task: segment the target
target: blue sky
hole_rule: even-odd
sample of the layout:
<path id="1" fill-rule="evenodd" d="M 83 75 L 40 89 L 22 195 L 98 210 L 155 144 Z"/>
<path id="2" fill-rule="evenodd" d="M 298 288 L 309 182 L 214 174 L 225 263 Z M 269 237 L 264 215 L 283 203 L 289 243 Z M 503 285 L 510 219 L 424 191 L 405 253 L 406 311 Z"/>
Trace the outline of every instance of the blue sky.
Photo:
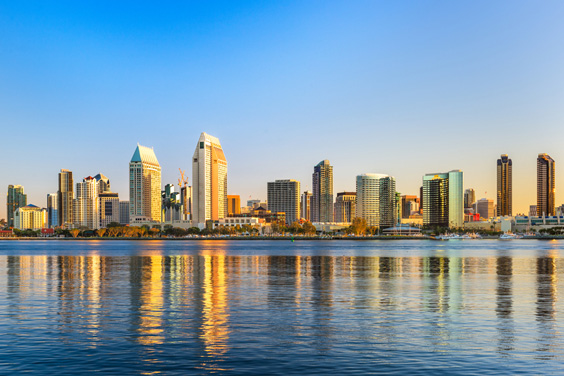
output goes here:
<path id="1" fill-rule="evenodd" d="M 301 180 L 303 189 L 311 188 L 313 165 L 326 158 L 334 165 L 335 191 L 354 190 L 355 175 L 366 172 L 387 173 L 396 177 L 398 192 L 417 194 L 424 173 L 463 169 L 466 187 L 475 187 L 478 197 L 495 198 L 495 163 L 500 154 L 508 152 L 514 163 L 514 212 L 525 212 L 536 200 L 536 154 L 548 152 L 557 163 L 557 204 L 561 205 L 559 162 L 564 160 L 564 105 L 564 2 L 554 1 L 440 1 L 152 2 L 0 2 L 0 147 L 4 156 L 0 176 L 0 188 L 12 184 L 24 185 L 30 202 L 44 207 L 47 193 L 57 191 L 57 172 L 62 168 L 72 169 L 77 180 L 100 172 L 108 176 L 122 199 L 128 199 L 128 164 L 137 143 L 153 147 L 163 169 L 163 184 L 178 181 L 178 167 L 187 170 L 191 181 L 191 157 L 202 130 L 220 138 L 229 163 L 229 193 L 266 199 L 266 181 L 288 178 Z M 5 205 L 0 205 L 0 217 L 5 217 Z"/>

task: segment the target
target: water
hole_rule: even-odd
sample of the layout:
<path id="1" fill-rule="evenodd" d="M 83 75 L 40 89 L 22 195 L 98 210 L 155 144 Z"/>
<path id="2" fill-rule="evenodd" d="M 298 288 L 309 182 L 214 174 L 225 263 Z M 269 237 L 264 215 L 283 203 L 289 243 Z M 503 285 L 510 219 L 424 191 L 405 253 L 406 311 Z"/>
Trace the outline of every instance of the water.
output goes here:
<path id="1" fill-rule="evenodd" d="M 170 241 L 0 241 L 0 374 L 78 374 L 97 371 L 103 374 L 355 374 L 362 373 L 407 374 L 513 374 L 564 373 L 563 311 L 562 300 L 564 273 L 563 241 L 441 241 Z"/>

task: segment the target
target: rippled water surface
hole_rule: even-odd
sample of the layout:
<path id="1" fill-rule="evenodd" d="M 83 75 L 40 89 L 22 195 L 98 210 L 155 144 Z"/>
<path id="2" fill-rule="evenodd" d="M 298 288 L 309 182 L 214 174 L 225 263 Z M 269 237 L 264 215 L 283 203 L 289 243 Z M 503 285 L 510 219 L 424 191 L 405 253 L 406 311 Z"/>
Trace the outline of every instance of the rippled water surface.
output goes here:
<path id="1" fill-rule="evenodd" d="M 0 241 L 0 374 L 78 374 L 97 371 L 108 374 L 338 374 L 355 373 L 438 374 L 564 374 L 563 310 L 564 242 L 556 241 L 318 241 L 49 241 Z"/>

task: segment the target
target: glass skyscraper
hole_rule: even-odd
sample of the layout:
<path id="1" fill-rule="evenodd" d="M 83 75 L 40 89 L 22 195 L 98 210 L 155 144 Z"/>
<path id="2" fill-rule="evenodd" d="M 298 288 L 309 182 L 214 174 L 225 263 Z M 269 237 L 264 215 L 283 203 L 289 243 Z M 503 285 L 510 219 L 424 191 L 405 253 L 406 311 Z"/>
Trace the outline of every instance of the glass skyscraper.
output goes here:
<path id="1" fill-rule="evenodd" d="M 454 170 L 447 173 L 442 173 L 426 174 L 423 178 L 423 225 L 436 226 L 454 228 L 459 228 L 463 226 L 464 216 L 463 177 L 463 172 L 459 170 Z"/>
<path id="2" fill-rule="evenodd" d="M 555 161 L 547 154 L 543 153 L 538 155 L 537 162 L 537 216 L 551 216 L 555 215 Z"/>
<path id="3" fill-rule="evenodd" d="M 364 218 L 368 226 L 372 226 L 380 228 L 392 227 L 395 223 L 396 210 L 396 191 L 395 178 L 389 175 L 368 173 L 366 174 L 358 175 L 356 179 L 356 217 Z"/>
<path id="4" fill-rule="evenodd" d="M 314 172 L 312 176 L 312 183 L 313 195 L 311 201 L 312 215 L 311 222 L 333 222 L 333 168 L 328 160 L 323 160 L 314 167 Z"/>
<path id="5" fill-rule="evenodd" d="M 512 160 L 508 158 L 508 154 L 503 154 L 500 159 L 497 160 L 497 208 L 496 212 L 497 216 L 512 216 Z"/>
<path id="6" fill-rule="evenodd" d="M 7 223 L 9 227 L 14 227 L 14 214 L 17 209 L 23 207 L 27 205 L 27 196 L 24 192 L 24 187 L 20 185 L 9 185 L 7 195 Z"/>

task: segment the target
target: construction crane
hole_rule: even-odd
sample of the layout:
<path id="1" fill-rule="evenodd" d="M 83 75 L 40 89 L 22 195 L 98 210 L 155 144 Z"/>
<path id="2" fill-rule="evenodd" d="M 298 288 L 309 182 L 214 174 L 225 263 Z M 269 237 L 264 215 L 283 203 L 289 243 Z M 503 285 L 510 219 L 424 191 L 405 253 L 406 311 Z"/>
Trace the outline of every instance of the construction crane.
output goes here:
<path id="1" fill-rule="evenodd" d="M 187 186 L 188 182 L 188 177 L 185 177 L 185 171 L 182 171 L 179 167 L 180 177 L 178 180 L 178 183 L 179 187 L 186 186 Z"/>

